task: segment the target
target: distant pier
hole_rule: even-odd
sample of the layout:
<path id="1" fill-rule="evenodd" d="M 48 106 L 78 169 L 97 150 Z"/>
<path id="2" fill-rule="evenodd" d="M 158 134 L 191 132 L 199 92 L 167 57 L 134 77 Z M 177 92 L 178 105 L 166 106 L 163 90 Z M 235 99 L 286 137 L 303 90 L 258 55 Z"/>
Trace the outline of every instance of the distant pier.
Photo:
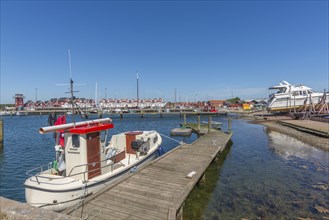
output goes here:
<path id="1" fill-rule="evenodd" d="M 198 112 L 193 111 L 189 110 L 182 110 L 172 109 L 168 110 L 160 109 L 133 109 L 135 110 L 127 111 L 109 111 L 103 112 L 101 111 L 97 112 L 89 110 L 84 111 L 87 115 L 94 116 L 107 115 L 111 116 L 116 115 L 121 116 L 119 117 L 123 119 L 124 115 L 139 115 L 142 117 L 149 115 L 158 115 L 161 117 L 168 115 L 172 115 L 172 116 L 176 115 L 180 117 L 181 117 L 185 114 L 190 116 L 201 115 L 224 116 L 225 116 L 229 113 L 227 111 L 205 112 L 202 111 Z M 58 115 L 68 114 L 72 114 L 72 112 L 68 110 L 62 109 L 46 109 L 44 110 L 21 110 L 19 111 L 21 115 L 48 115 L 52 113 L 56 113 Z M 9 113 L 11 116 L 15 116 L 16 112 L 13 111 Z"/>

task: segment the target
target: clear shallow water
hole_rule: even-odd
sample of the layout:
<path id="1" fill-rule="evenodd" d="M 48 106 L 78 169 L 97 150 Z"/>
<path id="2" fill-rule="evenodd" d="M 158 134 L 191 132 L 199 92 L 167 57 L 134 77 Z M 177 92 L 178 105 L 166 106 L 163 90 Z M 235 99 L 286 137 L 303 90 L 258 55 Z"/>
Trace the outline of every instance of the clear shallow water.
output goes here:
<path id="1" fill-rule="evenodd" d="M 206 174 L 206 184 L 198 185 L 188 199 L 184 208 L 184 219 L 281 219 L 293 219 L 302 218 L 323 219 L 329 217 L 329 153 L 312 147 L 293 138 L 267 129 L 261 125 L 250 124 L 241 120 L 234 120 L 233 125 L 234 133 L 232 139 L 233 144 L 217 162 L 212 164 Z"/>
<path id="2" fill-rule="evenodd" d="M 216 162 L 211 164 L 206 173 L 206 183 L 196 187 L 187 200 L 184 209 L 184 219 L 240 219 L 244 218 L 253 219 L 261 218 L 274 219 L 282 218 L 287 219 L 306 218 L 321 219 L 329 217 L 329 213 L 319 213 L 329 209 L 329 185 L 328 181 L 329 169 L 328 161 L 329 153 L 319 150 L 290 137 L 267 129 L 261 125 L 250 124 L 242 120 L 233 120 L 233 133 L 232 141 L 225 151 Z M 4 123 L 4 148 L 0 153 L 0 195 L 12 199 L 24 202 L 25 200 L 23 184 L 26 178 L 25 172 L 39 165 L 46 164 L 54 159 L 54 151 L 52 134 L 40 135 L 37 129 L 47 125 L 47 116 L 14 117 L 3 117 Z M 171 129 L 179 126 L 183 119 L 176 116 L 166 116 L 162 118 L 157 115 L 148 115 L 143 118 L 125 115 L 122 121 L 117 114 L 112 117 L 115 128 L 111 130 L 112 134 L 130 130 L 156 130 L 161 134 L 169 136 Z M 163 147 L 167 151 L 175 147 L 178 143 L 163 136 Z M 223 130 L 227 131 L 227 117 L 213 117 L 212 120 L 223 122 Z M 192 135 L 190 138 L 174 137 L 178 141 L 182 140 L 188 144 L 197 139 L 196 135 Z M 196 117 L 187 117 L 187 122 L 196 122 Z M 207 116 L 200 119 L 207 122 Z"/>

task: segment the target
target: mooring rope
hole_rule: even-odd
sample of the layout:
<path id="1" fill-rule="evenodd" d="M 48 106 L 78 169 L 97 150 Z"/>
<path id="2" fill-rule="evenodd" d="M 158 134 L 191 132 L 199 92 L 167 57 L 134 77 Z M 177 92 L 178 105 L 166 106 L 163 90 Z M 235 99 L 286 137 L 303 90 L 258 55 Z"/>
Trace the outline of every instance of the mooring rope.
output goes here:
<path id="1" fill-rule="evenodd" d="M 173 138 L 167 136 L 163 134 L 159 133 L 160 135 L 165 137 L 176 142 L 180 144 L 186 144 L 182 141 L 179 141 Z"/>

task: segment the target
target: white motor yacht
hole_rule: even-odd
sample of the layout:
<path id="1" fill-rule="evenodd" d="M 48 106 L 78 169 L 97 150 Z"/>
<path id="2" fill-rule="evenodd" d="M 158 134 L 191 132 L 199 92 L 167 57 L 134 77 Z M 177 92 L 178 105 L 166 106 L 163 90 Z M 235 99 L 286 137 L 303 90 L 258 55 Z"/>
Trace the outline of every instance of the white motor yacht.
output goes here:
<path id="1" fill-rule="evenodd" d="M 328 103 L 329 93 L 321 92 L 315 92 L 310 88 L 306 86 L 302 85 L 293 85 L 285 81 L 280 81 L 279 85 L 273 86 L 268 89 L 273 90 L 277 90 L 277 92 L 269 95 L 269 99 L 267 105 L 268 110 L 271 112 L 285 112 L 289 111 L 293 109 L 298 109 L 304 106 L 307 106 L 312 104 L 315 105 L 325 102 Z"/>

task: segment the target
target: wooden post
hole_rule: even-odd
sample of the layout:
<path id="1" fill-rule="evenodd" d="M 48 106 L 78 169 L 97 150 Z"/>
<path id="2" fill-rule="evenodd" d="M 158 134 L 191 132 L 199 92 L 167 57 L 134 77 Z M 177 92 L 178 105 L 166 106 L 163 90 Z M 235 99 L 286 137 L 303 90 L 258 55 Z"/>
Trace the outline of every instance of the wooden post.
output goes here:
<path id="1" fill-rule="evenodd" d="M 172 207 L 170 208 L 169 209 L 168 215 L 167 219 L 170 220 L 176 220 L 176 209 Z"/>
<path id="2" fill-rule="evenodd" d="M 184 127 L 186 127 L 186 113 L 184 113 Z"/>
<path id="3" fill-rule="evenodd" d="M 208 133 L 212 132 L 211 131 L 211 119 L 212 119 L 210 115 L 208 118 Z"/>
<path id="4" fill-rule="evenodd" d="M 4 148 L 3 147 L 3 121 L 4 120 L 0 119 L 0 149 Z"/>
<path id="5" fill-rule="evenodd" d="M 123 117 L 122 110 L 120 113 L 120 119 L 124 118 Z"/>
<path id="6" fill-rule="evenodd" d="M 160 118 L 163 118 L 163 115 L 161 111 L 160 114 Z"/>
<path id="7" fill-rule="evenodd" d="M 200 131 L 200 115 L 198 112 L 197 121 L 197 130 Z"/>
<path id="8" fill-rule="evenodd" d="M 200 179 L 198 183 L 200 185 L 205 185 L 206 183 L 206 177 L 204 172 Z"/>
<path id="9" fill-rule="evenodd" d="M 183 220 L 183 210 L 184 204 L 183 204 L 178 211 L 176 216 L 176 220 Z"/>
<path id="10" fill-rule="evenodd" d="M 143 112 L 142 110 L 141 112 L 141 118 L 143 118 L 144 117 Z"/>
<path id="11" fill-rule="evenodd" d="M 228 133 L 231 133 L 232 131 L 232 121 L 230 117 L 228 119 Z"/>

